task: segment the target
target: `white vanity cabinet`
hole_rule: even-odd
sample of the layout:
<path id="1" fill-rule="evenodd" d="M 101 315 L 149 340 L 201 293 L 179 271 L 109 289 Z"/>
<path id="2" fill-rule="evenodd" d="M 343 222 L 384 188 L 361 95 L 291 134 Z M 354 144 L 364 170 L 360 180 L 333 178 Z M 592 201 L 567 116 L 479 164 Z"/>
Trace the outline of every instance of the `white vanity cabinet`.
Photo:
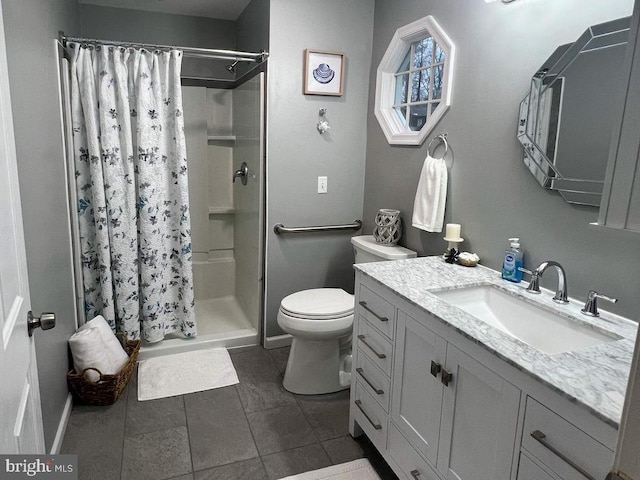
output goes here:
<path id="1" fill-rule="evenodd" d="M 613 449 L 617 432 L 614 428 L 541 383 L 525 372 L 511 365 L 430 313 L 427 306 L 418 306 L 372 278 L 357 270 L 355 287 L 356 301 L 353 342 L 353 366 L 350 413 L 350 433 L 355 436 L 365 433 L 399 477 L 410 480 L 603 480 L 613 461 Z"/>
<path id="2" fill-rule="evenodd" d="M 404 302 L 383 287 L 365 278 L 356 287 L 356 314 L 354 324 L 354 371 L 351 398 L 351 431 L 356 435 L 358 425 L 384 456 L 399 476 L 418 480 L 491 480 L 512 478 L 520 396 L 520 390 L 427 327 L 433 320 L 425 312 L 418 320 L 401 309 Z"/>
<path id="3" fill-rule="evenodd" d="M 434 465 L 444 478 L 454 480 L 482 480 L 509 479 L 511 474 L 520 400 L 520 390 L 428 329 L 420 322 L 399 310 L 397 316 L 397 335 L 394 365 L 391 419 L 415 449 Z"/>

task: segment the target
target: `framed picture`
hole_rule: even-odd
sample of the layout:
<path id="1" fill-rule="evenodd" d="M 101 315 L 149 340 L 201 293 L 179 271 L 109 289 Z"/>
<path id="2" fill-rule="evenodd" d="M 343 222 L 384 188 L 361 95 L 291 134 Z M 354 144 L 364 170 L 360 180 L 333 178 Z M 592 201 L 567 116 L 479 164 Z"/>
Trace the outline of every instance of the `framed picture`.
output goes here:
<path id="1" fill-rule="evenodd" d="M 304 76 L 304 94 L 309 95 L 318 95 L 343 96 L 344 64 L 345 57 L 344 53 L 305 49 Z"/>

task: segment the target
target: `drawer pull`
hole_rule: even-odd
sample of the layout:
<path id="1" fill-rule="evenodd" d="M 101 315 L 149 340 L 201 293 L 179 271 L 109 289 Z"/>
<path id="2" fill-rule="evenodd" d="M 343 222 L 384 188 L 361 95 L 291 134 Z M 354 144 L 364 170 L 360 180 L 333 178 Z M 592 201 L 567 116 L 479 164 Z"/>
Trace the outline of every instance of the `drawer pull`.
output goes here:
<path id="1" fill-rule="evenodd" d="M 431 361 L 431 363 L 430 372 L 432 376 L 437 377 L 438 374 L 442 371 L 442 367 L 441 364 Z"/>
<path id="2" fill-rule="evenodd" d="M 442 368 L 441 377 L 441 383 L 448 387 L 453 378 L 453 374 L 443 369 Z"/>
<path id="3" fill-rule="evenodd" d="M 410 471 L 410 475 L 415 479 L 418 480 L 421 475 L 418 469 Z"/>
<path id="4" fill-rule="evenodd" d="M 368 415 L 364 410 L 362 406 L 362 402 L 359 400 L 355 400 L 355 404 L 359 409 L 366 419 L 370 422 L 374 429 L 379 430 L 383 427 L 379 424 L 374 423 Z"/>
<path id="5" fill-rule="evenodd" d="M 381 389 L 379 389 L 373 385 L 369 379 L 364 375 L 364 371 L 361 367 L 357 367 L 359 368 L 356 368 L 356 371 L 364 380 L 375 392 L 376 394 L 381 395 L 385 392 Z"/>
<path id="6" fill-rule="evenodd" d="M 592 476 L 581 467 L 571 460 L 549 443 L 546 439 L 546 435 L 542 432 L 538 430 L 536 430 L 532 432 L 531 431 L 530 436 L 541 444 L 569 465 L 578 472 L 585 477 L 590 480 L 597 480 Z"/>
<path id="7" fill-rule="evenodd" d="M 372 314 L 381 321 L 383 322 L 387 322 L 389 320 L 388 317 L 383 317 L 379 315 L 369 307 L 368 307 L 366 302 L 364 301 L 359 301 L 359 304 L 366 310 Z"/>
<path id="8" fill-rule="evenodd" d="M 377 352 L 370 344 L 366 342 L 365 337 L 364 335 L 358 335 L 358 339 L 374 353 L 379 359 L 383 359 L 386 358 L 386 355 L 382 353 Z"/>

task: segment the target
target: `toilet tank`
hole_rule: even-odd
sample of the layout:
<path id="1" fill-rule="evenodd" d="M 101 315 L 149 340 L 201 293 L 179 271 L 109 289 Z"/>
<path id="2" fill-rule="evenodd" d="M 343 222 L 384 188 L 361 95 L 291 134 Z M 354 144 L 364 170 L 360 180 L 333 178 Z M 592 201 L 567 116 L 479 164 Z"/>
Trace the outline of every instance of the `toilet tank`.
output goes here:
<path id="1" fill-rule="evenodd" d="M 363 235 L 350 238 L 354 248 L 355 258 L 355 263 L 362 263 L 404 259 L 417 257 L 417 253 L 413 251 L 400 246 L 383 244 L 376 242 L 373 235 Z"/>

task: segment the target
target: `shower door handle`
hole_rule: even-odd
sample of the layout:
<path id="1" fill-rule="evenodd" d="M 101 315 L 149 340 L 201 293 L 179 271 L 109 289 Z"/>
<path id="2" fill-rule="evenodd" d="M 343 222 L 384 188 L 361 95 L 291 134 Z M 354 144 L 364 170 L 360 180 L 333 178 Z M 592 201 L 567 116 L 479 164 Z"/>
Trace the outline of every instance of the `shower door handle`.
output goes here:
<path id="1" fill-rule="evenodd" d="M 240 178 L 243 185 L 247 185 L 249 171 L 246 162 L 242 162 L 242 163 L 239 169 L 235 171 L 232 178 L 232 182 L 235 183 L 236 178 L 239 177 Z"/>

